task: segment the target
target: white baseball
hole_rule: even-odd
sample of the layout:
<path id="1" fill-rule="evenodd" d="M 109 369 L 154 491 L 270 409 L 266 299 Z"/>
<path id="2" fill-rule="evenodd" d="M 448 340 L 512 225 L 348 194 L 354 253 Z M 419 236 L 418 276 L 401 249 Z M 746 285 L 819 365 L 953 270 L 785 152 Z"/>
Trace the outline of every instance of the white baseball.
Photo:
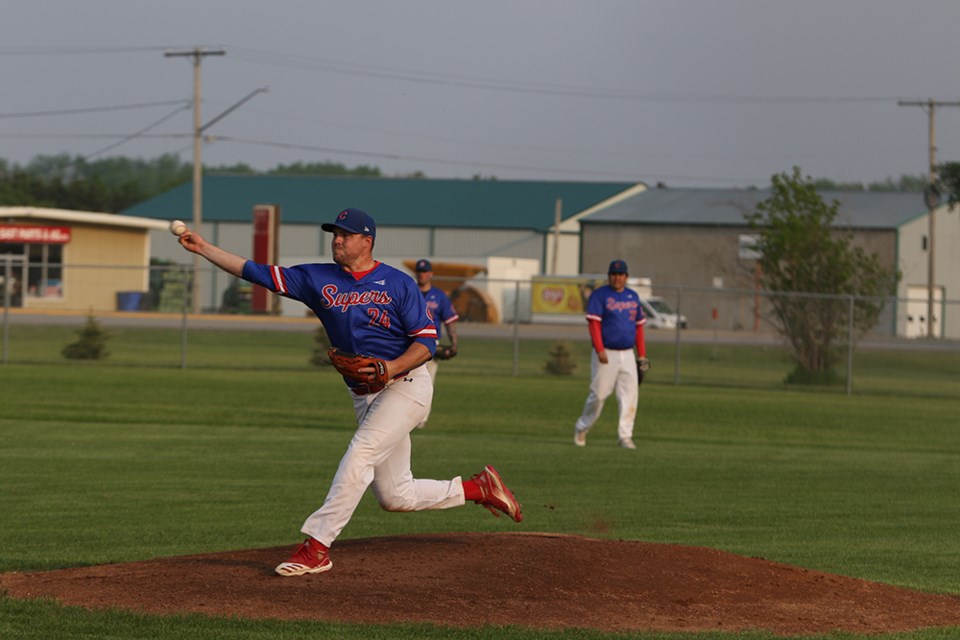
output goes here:
<path id="1" fill-rule="evenodd" d="M 180 220 L 173 220 L 170 224 L 170 230 L 174 235 L 179 236 L 186 232 L 187 230 L 186 224 Z"/>

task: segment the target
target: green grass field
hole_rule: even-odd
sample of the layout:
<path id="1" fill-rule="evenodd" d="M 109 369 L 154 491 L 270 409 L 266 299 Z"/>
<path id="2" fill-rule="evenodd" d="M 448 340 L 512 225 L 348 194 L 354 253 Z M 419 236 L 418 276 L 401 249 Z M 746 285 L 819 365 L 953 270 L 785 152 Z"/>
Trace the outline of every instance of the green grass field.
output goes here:
<path id="1" fill-rule="evenodd" d="M 424 478 L 471 474 L 488 462 L 496 464 L 525 506 L 522 526 L 471 508 L 419 514 L 387 514 L 367 496 L 342 537 L 353 538 L 439 531 L 541 531 L 707 546 L 825 571 L 934 592 L 960 594 L 960 500 L 960 442 L 956 360 L 941 364 L 934 353 L 924 376 L 903 375 L 894 386 L 889 371 L 913 372 L 918 354 L 884 353 L 871 377 L 902 391 L 847 395 L 785 389 L 768 378 L 784 367 L 780 357 L 755 350 L 704 351 L 700 368 L 722 367 L 730 385 L 672 384 L 672 375 L 642 386 L 636 453 L 615 447 L 615 401 L 611 398 L 585 449 L 571 446 L 572 427 L 587 391 L 587 361 L 577 344 L 579 368 L 570 378 L 542 375 L 544 344 L 524 343 L 520 376 L 502 375 L 512 344 L 474 341 L 471 351 L 441 368 L 430 427 L 414 433 L 414 472 Z M 296 543 L 303 518 L 320 504 L 352 431 L 352 413 L 346 392 L 335 373 L 308 366 L 312 343 L 310 335 L 233 332 L 192 333 L 190 349 L 197 365 L 180 371 L 178 358 L 158 362 L 149 356 L 169 335 L 125 330 L 113 340 L 110 360 L 93 363 L 6 364 L 0 371 L 0 571 L 26 571 Z M 257 638 L 621 638 L 577 629 L 559 633 L 497 628 L 454 630 L 423 626 L 370 626 L 243 621 L 190 616 L 157 619 L 126 612 L 90 612 L 52 604 L 0 598 L 0 638 Z M 769 638 L 767 634 L 649 634 L 630 636 L 644 639 Z M 958 637 L 960 628 L 885 636 L 927 639 Z M 480 373 L 486 360 L 499 361 L 494 373 Z M 43 347 L 21 341 L 15 354 Z"/>

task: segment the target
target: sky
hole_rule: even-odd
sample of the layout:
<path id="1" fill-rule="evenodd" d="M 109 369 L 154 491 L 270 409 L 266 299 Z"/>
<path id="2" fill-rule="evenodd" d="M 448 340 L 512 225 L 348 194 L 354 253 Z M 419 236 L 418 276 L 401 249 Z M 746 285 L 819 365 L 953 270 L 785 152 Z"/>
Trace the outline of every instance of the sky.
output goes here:
<path id="1" fill-rule="evenodd" d="M 897 101 L 960 102 L 960 48 L 954 43 L 960 10 L 957 0 L 456 0 L 259 0 L 32 0 L 6 0 L 0 22 L 0 160 L 25 165 L 37 156 L 65 153 L 94 160 L 118 156 L 148 159 L 170 153 L 192 163 L 194 58 L 168 55 L 199 49 L 213 54 L 201 56 L 201 121 L 205 126 L 202 160 L 205 167 L 244 163 L 262 171 L 284 164 L 322 162 L 375 166 L 389 177 L 421 172 L 432 178 L 641 182 L 678 187 L 728 188 L 769 185 L 770 176 L 799 167 L 805 175 L 842 182 L 873 182 L 927 174 L 930 110 Z M 960 161 L 960 106 L 945 104 L 935 108 L 936 161 Z"/>

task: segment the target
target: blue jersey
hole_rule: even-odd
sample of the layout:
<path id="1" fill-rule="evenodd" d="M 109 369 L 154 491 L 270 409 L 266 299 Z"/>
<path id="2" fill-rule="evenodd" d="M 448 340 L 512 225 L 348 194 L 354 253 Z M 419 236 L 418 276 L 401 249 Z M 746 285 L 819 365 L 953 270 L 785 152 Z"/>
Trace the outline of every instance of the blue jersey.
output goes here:
<path id="1" fill-rule="evenodd" d="M 422 293 L 429 313 L 434 320 L 437 333 L 437 340 L 441 338 L 443 325 L 450 324 L 459 320 L 459 316 L 453 306 L 451 301 L 444 291 L 436 287 L 432 287 L 427 291 Z"/>
<path id="2" fill-rule="evenodd" d="M 646 324 L 639 298 L 636 292 L 628 288 L 618 292 L 607 284 L 596 289 L 588 300 L 586 317 L 588 321 L 593 320 L 601 322 L 601 334 L 604 348 L 623 350 L 633 348 L 636 343 L 637 326 Z"/>
<path id="3" fill-rule="evenodd" d="M 420 342 L 433 354 L 436 350 L 437 332 L 428 314 L 421 293 L 412 277 L 388 265 L 380 263 L 358 280 L 340 266 L 333 263 L 299 265 L 292 267 L 265 265 L 247 261 L 243 268 L 242 277 L 248 281 L 305 304 L 321 321 L 333 346 L 346 351 L 392 360 L 403 354 L 413 342 Z"/>

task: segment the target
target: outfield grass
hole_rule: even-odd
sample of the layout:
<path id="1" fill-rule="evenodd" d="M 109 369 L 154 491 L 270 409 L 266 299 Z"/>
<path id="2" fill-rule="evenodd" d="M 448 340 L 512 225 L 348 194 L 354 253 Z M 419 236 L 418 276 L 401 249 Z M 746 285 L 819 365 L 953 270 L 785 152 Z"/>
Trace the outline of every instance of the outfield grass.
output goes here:
<path id="1" fill-rule="evenodd" d="M 131 327 L 109 327 L 109 357 L 97 366 L 145 366 L 159 368 L 222 369 L 264 369 L 313 370 L 309 362 L 316 345 L 313 330 L 307 324 L 301 330 L 283 331 L 232 329 L 216 330 L 189 328 L 185 338 L 180 328 L 154 329 Z M 791 390 L 783 381 L 794 365 L 786 348 L 770 345 L 749 345 L 648 341 L 648 351 L 653 367 L 648 379 L 655 383 L 745 388 L 760 390 Z M 960 350 L 955 343 L 942 343 L 937 351 L 922 343 L 900 342 L 897 349 L 858 348 L 852 360 L 851 388 L 854 395 L 894 395 L 916 398 L 957 396 L 957 380 L 960 376 Z M 471 337 L 461 340 L 461 356 L 444 364 L 451 372 L 515 377 L 540 376 L 556 340 L 520 338 L 516 347 L 511 340 Z M 74 326 L 15 324 L 9 327 L 7 362 L 14 364 L 65 364 L 61 349 L 76 340 L 78 317 Z M 586 381 L 589 376 L 591 346 L 585 330 L 580 339 L 565 341 L 577 366 L 571 377 Z M 803 391 L 846 395 L 846 361 L 838 364 L 836 385 Z M 920 347 L 915 351 L 906 350 L 913 343 Z"/>
<path id="2" fill-rule="evenodd" d="M 714 362 L 733 380 L 756 377 L 753 387 L 674 385 L 656 378 L 642 387 L 635 453 L 615 447 L 615 403 L 612 397 L 585 450 L 572 447 L 572 427 L 587 391 L 586 363 L 570 377 L 546 377 L 533 344 L 518 377 L 478 374 L 473 359 L 510 357 L 513 345 L 489 340 L 472 355 L 442 365 L 429 428 L 414 433 L 414 471 L 424 478 L 473 473 L 489 462 L 496 464 L 524 504 L 525 520 L 520 526 L 475 507 L 419 514 L 387 514 L 367 496 L 342 537 L 353 538 L 438 531 L 542 531 L 707 546 L 821 570 L 935 592 L 960 594 L 960 500 L 960 439 L 955 424 L 960 405 L 955 393 L 922 397 L 926 386 L 957 387 L 952 364 L 932 379 L 904 380 L 907 395 L 873 394 L 851 396 L 757 387 L 778 358 L 762 351 L 730 352 Z M 0 571 L 25 571 L 296 543 L 303 518 L 319 505 L 352 431 L 352 413 L 346 392 L 335 373 L 306 365 L 312 340 L 300 334 L 212 333 L 190 344 L 205 366 L 181 370 L 173 363 L 123 362 L 121 357 L 98 363 L 7 364 L 0 372 Z M 202 638 L 611 638 L 619 636 L 589 632 L 554 633 L 494 628 L 460 631 L 423 626 L 369 626 L 221 620 L 195 616 L 156 618 L 123 612 L 88 612 L 51 604 L 0 599 L 0 638 Z M 882 366 L 908 372 L 914 354 L 885 354 Z M 960 633 L 957 629 L 886 636 L 892 638 L 949 638 Z M 731 638 L 723 634 L 638 634 L 638 638 Z M 147 333 L 138 339 L 156 344 L 163 336 Z M 123 339 L 136 346 L 138 336 L 126 331 Z"/>

